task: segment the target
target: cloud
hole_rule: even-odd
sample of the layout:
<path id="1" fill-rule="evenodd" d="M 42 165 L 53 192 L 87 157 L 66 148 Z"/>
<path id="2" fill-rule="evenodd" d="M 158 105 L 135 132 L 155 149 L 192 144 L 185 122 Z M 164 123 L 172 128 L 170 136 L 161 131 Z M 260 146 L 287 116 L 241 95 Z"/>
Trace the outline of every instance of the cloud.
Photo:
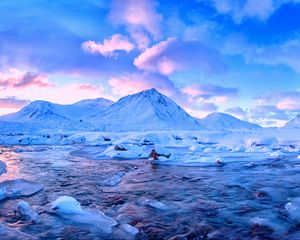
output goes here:
<path id="1" fill-rule="evenodd" d="M 225 14 L 230 15 L 233 20 L 237 23 L 241 23 L 243 21 L 247 19 L 256 19 L 262 21 L 266 20 L 279 8 L 284 4 L 291 3 L 300 2 L 297 0 L 247 0 L 243 1 L 229 0 L 211 0 L 211 2 L 214 7 L 219 14 Z"/>
<path id="2" fill-rule="evenodd" d="M 46 75 L 42 74 L 38 74 L 36 73 L 23 71 L 16 69 L 11 68 L 7 71 L 9 72 L 0 72 L 0 87 L 5 88 L 11 87 L 12 88 L 24 88 L 34 86 L 41 87 L 39 88 L 47 87 L 51 86 Z"/>
<path id="3" fill-rule="evenodd" d="M 175 86 L 173 82 L 168 78 L 159 74 L 142 72 L 143 73 L 134 73 L 112 78 L 109 80 L 109 84 L 112 88 L 114 94 L 118 96 L 123 96 L 141 91 L 146 89 L 155 88 L 158 90 L 163 92 L 168 95 L 171 95 L 178 92 L 178 90 Z"/>
<path id="4" fill-rule="evenodd" d="M 149 48 L 148 48 L 137 57 L 136 57 L 134 61 L 134 65 L 141 69 L 154 72 L 160 73 L 164 75 L 169 75 L 177 71 L 182 71 L 190 69 L 195 69 L 207 74 L 220 73 L 225 71 L 226 67 L 221 56 L 218 51 L 207 46 L 197 41 L 191 41 L 185 42 L 177 38 L 168 38 L 167 40 L 159 42 L 159 43 Z"/>
<path id="5" fill-rule="evenodd" d="M 218 108 L 214 103 L 208 102 L 206 102 L 202 104 L 199 109 L 202 111 L 209 112 L 213 112 L 218 110 Z"/>
<path id="6" fill-rule="evenodd" d="M 23 99 L 19 99 L 15 97 L 7 97 L 5 98 L 0 98 L 0 108 L 1 108 L 18 109 L 23 107 L 29 103 L 31 101 Z"/>
<path id="7" fill-rule="evenodd" d="M 128 40 L 128 38 L 120 34 L 115 34 L 110 37 L 111 38 L 104 39 L 102 43 L 97 43 L 93 41 L 85 41 L 81 46 L 84 51 L 94 54 L 100 54 L 106 57 L 117 57 L 118 53 L 118 51 L 124 51 L 128 53 L 134 49 L 134 45 Z"/>
<path id="8" fill-rule="evenodd" d="M 195 85 L 188 86 L 181 89 L 182 92 L 193 98 L 201 98 L 207 100 L 214 98 L 218 98 L 221 103 L 223 98 L 224 99 L 232 97 L 236 97 L 238 94 L 238 90 L 235 88 L 229 88 L 208 84 L 193 84 Z"/>
<path id="9" fill-rule="evenodd" d="M 296 91 L 291 91 L 275 92 L 259 97 L 256 98 L 256 101 L 261 104 L 271 104 L 276 106 L 279 110 L 296 111 L 300 111 L 300 90 L 294 90 Z"/>
<path id="10" fill-rule="evenodd" d="M 234 115 L 239 118 L 244 119 L 246 118 L 246 111 L 244 111 L 241 107 L 237 106 L 235 107 L 229 108 L 225 110 L 225 112 L 230 114 Z"/>
<path id="11" fill-rule="evenodd" d="M 113 0 L 109 16 L 109 20 L 114 24 L 120 25 L 124 25 L 129 28 L 131 33 L 137 33 L 137 32 L 141 33 L 145 31 L 151 35 L 155 39 L 159 39 L 161 35 L 161 22 L 163 19 L 161 15 L 156 11 L 157 3 L 152 0 L 138 0 L 140 1 L 132 0 Z"/>

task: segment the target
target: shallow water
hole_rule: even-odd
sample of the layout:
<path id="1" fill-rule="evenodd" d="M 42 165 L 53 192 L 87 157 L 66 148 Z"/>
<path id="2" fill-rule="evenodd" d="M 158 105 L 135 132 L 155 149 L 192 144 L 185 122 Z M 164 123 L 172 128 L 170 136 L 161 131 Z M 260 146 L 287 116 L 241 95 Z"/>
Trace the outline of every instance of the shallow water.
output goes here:
<path id="1" fill-rule="evenodd" d="M 17 178 L 23 178 L 41 183 L 45 187 L 42 191 L 30 197 L 21 199 L 29 202 L 39 212 L 43 223 L 38 224 L 17 222 L 13 210 L 19 199 L 12 199 L 0 202 L 0 221 L 7 223 L 12 227 L 42 239 L 133 239 L 130 235 L 121 230 L 120 224 L 127 223 L 139 229 L 136 239 L 199 239 L 300 239 L 300 225 L 289 218 L 284 206 L 291 198 L 300 196 L 300 160 L 292 157 L 280 159 L 267 160 L 253 166 L 247 164 L 244 160 L 222 166 L 208 167 L 189 167 L 152 165 L 145 160 L 89 160 L 89 153 L 100 151 L 100 147 L 90 147 L 80 150 L 82 146 L 17 146 L 13 147 L 2 147 L 3 153 L 0 157 L 7 165 L 8 172 L 0 177 L 0 181 Z M 92 225 L 75 223 L 47 211 L 48 206 L 53 200 L 64 195 L 75 197 L 81 203 L 83 208 L 102 211 L 108 216 L 114 218 L 119 224 L 114 230 L 112 234 L 107 235 Z"/>

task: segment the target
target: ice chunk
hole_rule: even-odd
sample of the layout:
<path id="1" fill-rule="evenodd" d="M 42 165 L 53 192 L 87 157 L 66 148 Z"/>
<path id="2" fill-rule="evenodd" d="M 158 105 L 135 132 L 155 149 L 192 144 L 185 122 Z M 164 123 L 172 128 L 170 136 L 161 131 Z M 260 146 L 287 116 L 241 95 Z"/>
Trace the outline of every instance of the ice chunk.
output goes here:
<path id="1" fill-rule="evenodd" d="M 13 180 L 7 180 L 0 183 L 0 188 L 2 193 L 5 192 L 5 197 L 15 197 L 30 196 L 42 190 L 43 186 L 40 184 L 39 183 L 23 179 L 17 179 Z"/>
<path id="2" fill-rule="evenodd" d="M 102 183 L 106 186 L 115 186 L 121 182 L 123 177 L 125 174 L 124 172 L 120 172 L 118 173 L 117 173 L 111 177 L 108 178 L 104 180 L 103 181 Z"/>
<path id="3" fill-rule="evenodd" d="M 290 202 L 288 202 L 285 206 L 285 208 L 289 214 L 290 218 L 294 220 L 299 221 L 300 219 L 300 197 L 296 198 L 295 198 Z"/>
<path id="4" fill-rule="evenodd" d="M 112 229 L 113 226 L 117 225 L 117 222 L 100 211 L 83 210 L 80 204 L 75 198 L 67 196 L 62 196 L 57 199 L 53 202 L 52 203 L 52 208 L 56 213 L 62 217 L 74 222 L 93 225 L 97 227 L 101 230 L 106 233 L 111 233 Z"/>
<path id="5" fill-rule="evenodd" d="M 67 196 L 61 196 L 53 202 L 51 208 L 57 211 L 65 213 L 75 214 L 79 214 L 83 213 L 83 211 L 80 204 L 75 198 Z"/>
<path id="6" fill-rule="evenodd" d="M 27 221 L 32 221 L 38 223 L 40 222 L 39 216 L 37 212 L 34 211 L 28 203 L 24 201 L 21 201 L 17 204 L 16 209 L 16 213 L 18 217 L 22 220 Z"/>
<path id="7" fill-rule="evenodd" d="M 170 207 L 163 203 L 155 200 L 147 199 L 146 200 L 142 200 L 141 203 L 143 205 L 149 206 L 156 209 L 160 210 L 164 210 L 165 211 L 170 209 Z"/>
<path id="8" fill-rule="evenodd" d="M 121 227 L 125 232 L 130 234 L 130 235 L 134 236 L 140 231 L 135 227 L 131 226 L 130 224 L 122 224 Z"/>

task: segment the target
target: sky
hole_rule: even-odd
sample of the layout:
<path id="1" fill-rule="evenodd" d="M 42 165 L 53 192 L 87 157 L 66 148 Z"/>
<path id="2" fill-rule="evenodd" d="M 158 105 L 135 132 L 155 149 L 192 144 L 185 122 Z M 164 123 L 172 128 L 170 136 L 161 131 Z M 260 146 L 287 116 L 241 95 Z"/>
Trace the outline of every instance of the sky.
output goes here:
<path id="1" fill-rule="evenodd" d="M 68 104 L 84 99 L 103 97 L 116 101 L 123 96 L 141 91 L 145 89 L 154 88 L 171 98 L 193 116 L 201 118 L 212 112 L 220 111 L 266 126 L 282 126 L 287 121 L 297 116 L 300 110 L 300 0 L 71 0 L 0 0 L 0 115 L 16 111 L 35 100 L 45 100 L 57 103 Z"/>

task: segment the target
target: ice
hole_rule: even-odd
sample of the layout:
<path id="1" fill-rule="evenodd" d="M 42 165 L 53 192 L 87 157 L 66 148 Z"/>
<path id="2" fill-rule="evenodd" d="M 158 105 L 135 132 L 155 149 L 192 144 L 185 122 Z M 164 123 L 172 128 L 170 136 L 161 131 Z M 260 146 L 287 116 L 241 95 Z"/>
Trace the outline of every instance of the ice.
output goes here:
<path id="1" fill-rule="evenodd" d="M 113 219 L 107 216 L 103 213 L 101 211 L 87 210 L 82 209 L 80 204 L 75 198 L 67 196 L 62 196 L 57 199 L 53 202 L 51 207 L 56 213 L 62 217 L 74 222 L 85 224 L 93 225 L 97 227 L 101 230 L 106 233 L 111 233 L 114 226 L 118 223 Z"/>
<path id="2" fill-rule="evenodd" d="M 24 201 L 20 201 L 17 205 L 15 210 L 17 215 L 21 220 L 28 221 L 32 221 L 39 224 L 40 220 L 38 213 L 34 211 L 28 203 Z"/>
<path id="3" fill-rule="evenodd" d="M 170 207 L 163 203 L 158 201 L 149 199 L 144 199 L 146 200 L 142 200 L 140 201 L 142 205 L 150 206 L 151 207 L 156 209 L 165 211 L 170 210 Z"/>
<path id="4" fill-rule="evenodd" d="M 75 198 L 67 196 L 61 196 L 53 202 L 51 208 L 55 210 L 56 211 L 65 213 L 76 214 L 80 214 L 84 213 L 82 209 L 80 204 Z"/>
<path id="5" fill-rule="evenodd" d="M 125 232 L 133 236 L 134 236 L 140 231 L 135 227 L 134 227 L 129 224 L 122 224 L 121 227 Z"/>
<path id="6" fill-rule="evenodd" d="M 297 221 L 300 221 L 300 197 L 296 198 L 295 198 L 290 202 L 288 202 L 285 206 L 285 208 L 289 214 L 290 218 Z"/>
<path id="7" fill-rule="evenodd" d="M 12 228 L 8 227 L 3 224 L 0 223 L 0 239 L 7 240 L 36 240 L 39 238 L 30 235 L 28 234 L 22 233 L 22 232 Z"/>
<path id="8" fill-rule="evenodd" d="M 111 177 L 108 178 L 102 181 L 102 185 L 103 184 L 106 186 L 115 186 L 119 184 L 122 180 L 122 179 L 125 174 L 124 172 L 121 172 L 117 173 Z"/>
<path id="9" fill-rule="evenodd" d="M 106 149 L 103 153 L 101 153 L 99 157 L 122 158 L 120 159 L 145 159 L 149 157 L 149 151 L 145 146 L 131 145 L 117 145 L 115 146 L 111 146 Z"/>
<path id="10" fill-rule="evenodd" d="M 42 190 L 43 186 L 39 183 L 23 179 L 16 179 L 14 180 L 7 180 L 0 183 L 0 197 L 1 195 L 3 196 L 4 194 L 4 198 L 10 198 L 17 197 L 30 196 Z"/>

